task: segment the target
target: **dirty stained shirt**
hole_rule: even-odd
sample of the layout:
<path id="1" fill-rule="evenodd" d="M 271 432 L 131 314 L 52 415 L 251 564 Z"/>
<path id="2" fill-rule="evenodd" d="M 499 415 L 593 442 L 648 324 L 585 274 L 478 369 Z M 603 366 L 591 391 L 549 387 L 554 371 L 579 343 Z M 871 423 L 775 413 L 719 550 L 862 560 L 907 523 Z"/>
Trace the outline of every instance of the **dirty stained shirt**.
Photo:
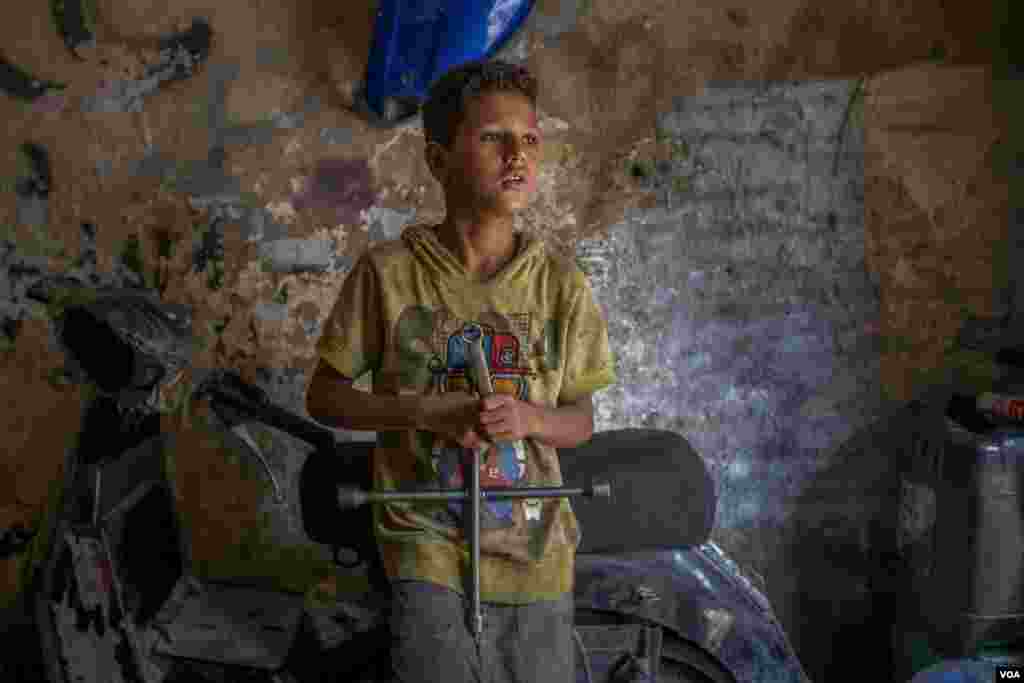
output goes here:
<path id="1" fill-rule="evenodd" d="M 617 381 L 605 321 L 586 279 L 575 263 L 555 255 L 539 240 L 520 232 L 518 253 L 497 274 L 483 282 L 473 278 L 439 239 L 434 226 L 413 225 L 397 239 L 372 246 L 357 261 L 344 283 L 316 346 L 318 355 L 342 374 L 355 379 L 371 371 L 374 395 L 425 395 L 461 391 L 472 394 L 477 390 L 467 356 L 467 340 L 481 336 L 494 391 L 549 408 L 571 403 Z M 582 536 L 568 498 L 485 501 L 481 506 L 481 600 L 514 604 L 556 599 L 573 589 L 574 554 Z M 469 568 L 463 524 L 469 510 L 461 501 L 415 502 L 374 505 L 374 529 L 386 573 L 391 581 L 406 579 L 430 581 L 464 594 Z M 373 458 L 373 481 L 376 489 L 462 488 L 471 452 L 428 431 L 379 431 Z M 556 450 L 533 439 L 495 445 L 481 456 L 480 486 L 558 486 L 564 483 Z"/>

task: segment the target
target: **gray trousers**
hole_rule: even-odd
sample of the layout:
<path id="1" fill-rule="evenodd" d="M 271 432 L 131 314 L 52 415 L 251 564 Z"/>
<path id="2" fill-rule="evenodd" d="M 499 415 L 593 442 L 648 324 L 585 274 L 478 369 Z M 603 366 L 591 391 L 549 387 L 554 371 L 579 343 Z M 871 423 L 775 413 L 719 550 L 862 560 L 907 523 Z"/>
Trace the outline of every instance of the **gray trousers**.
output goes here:
<path id="1" fill-rule="evenodd" d="M 575 654 L 573 636 L 573 596 L 570 592 L 560 600 L 518 605 L 482 603 L 483 633 L 479 653 L 467 624 L 467 600 L 457 593 L 440 585 L 419 581 L 400 581 L 392 583 L 391 632 L 392 636 L 391 655 L 395 683 L 575 683 Z"/>

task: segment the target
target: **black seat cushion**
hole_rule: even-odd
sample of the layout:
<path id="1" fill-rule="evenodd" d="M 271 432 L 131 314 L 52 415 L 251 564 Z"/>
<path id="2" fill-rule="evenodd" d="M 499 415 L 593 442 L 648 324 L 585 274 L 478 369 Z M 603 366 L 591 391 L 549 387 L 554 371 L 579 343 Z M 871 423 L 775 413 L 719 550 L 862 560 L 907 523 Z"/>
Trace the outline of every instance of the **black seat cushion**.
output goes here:
<path id="1" fill-rule="evenodd" d="M 716 499 L 713 483 L 703 459 L 681 435 L 665 430 L 628 428 L 595 433 L 589 441 L 579 447 L 558 450 L 565 485 L 582 485 L 591 480 L 611 482 L 612 500 L 575 498 L 572 505 L 582 530 L 582 540 L 577 552 L 602 553 L 681 547 L 704 543 L 710 535 L 714 522 Z"/>

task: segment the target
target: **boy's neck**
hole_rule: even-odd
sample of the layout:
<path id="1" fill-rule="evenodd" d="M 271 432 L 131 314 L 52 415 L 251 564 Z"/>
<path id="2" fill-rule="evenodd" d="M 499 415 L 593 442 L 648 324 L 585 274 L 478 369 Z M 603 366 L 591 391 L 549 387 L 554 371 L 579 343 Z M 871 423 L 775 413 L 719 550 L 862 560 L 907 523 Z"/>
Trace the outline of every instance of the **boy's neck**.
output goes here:
<path id="1" fill-rule="evenodd" d="M 488 278 L 502 269 L 516 254 L 518 245 L 510 217 L 507 221 L 493 222 L 482 225 L 468 222 L 458 223 L 448 219 L 435 227 L 439 240 L 455 257 L 470 275 L 477 278 Z"/>

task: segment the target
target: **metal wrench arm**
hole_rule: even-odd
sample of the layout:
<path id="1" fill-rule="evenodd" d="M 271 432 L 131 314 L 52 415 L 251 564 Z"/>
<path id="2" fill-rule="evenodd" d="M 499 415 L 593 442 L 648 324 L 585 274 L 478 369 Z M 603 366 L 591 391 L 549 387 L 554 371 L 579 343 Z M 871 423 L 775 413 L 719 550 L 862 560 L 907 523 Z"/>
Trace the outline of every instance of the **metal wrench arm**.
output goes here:
<path id="1" fill-rule="evenodd" d="M 481 492 L 480 479 L 481 448 L 473 449 L 472 456 L 470 484 L 470 553 L 471 563 L 470 612 L 471 630 L 476 643 L 479 648 L 483 628 L 480 601 L 479 549 Z M 483 349 L 483 335 L 481 329 L 474 339 L 466 338 L 469 354 L 469 361 L 474 371 L 475 378 L 481 398 L 491 395 L 493 391 L 489 371 Z"/>

